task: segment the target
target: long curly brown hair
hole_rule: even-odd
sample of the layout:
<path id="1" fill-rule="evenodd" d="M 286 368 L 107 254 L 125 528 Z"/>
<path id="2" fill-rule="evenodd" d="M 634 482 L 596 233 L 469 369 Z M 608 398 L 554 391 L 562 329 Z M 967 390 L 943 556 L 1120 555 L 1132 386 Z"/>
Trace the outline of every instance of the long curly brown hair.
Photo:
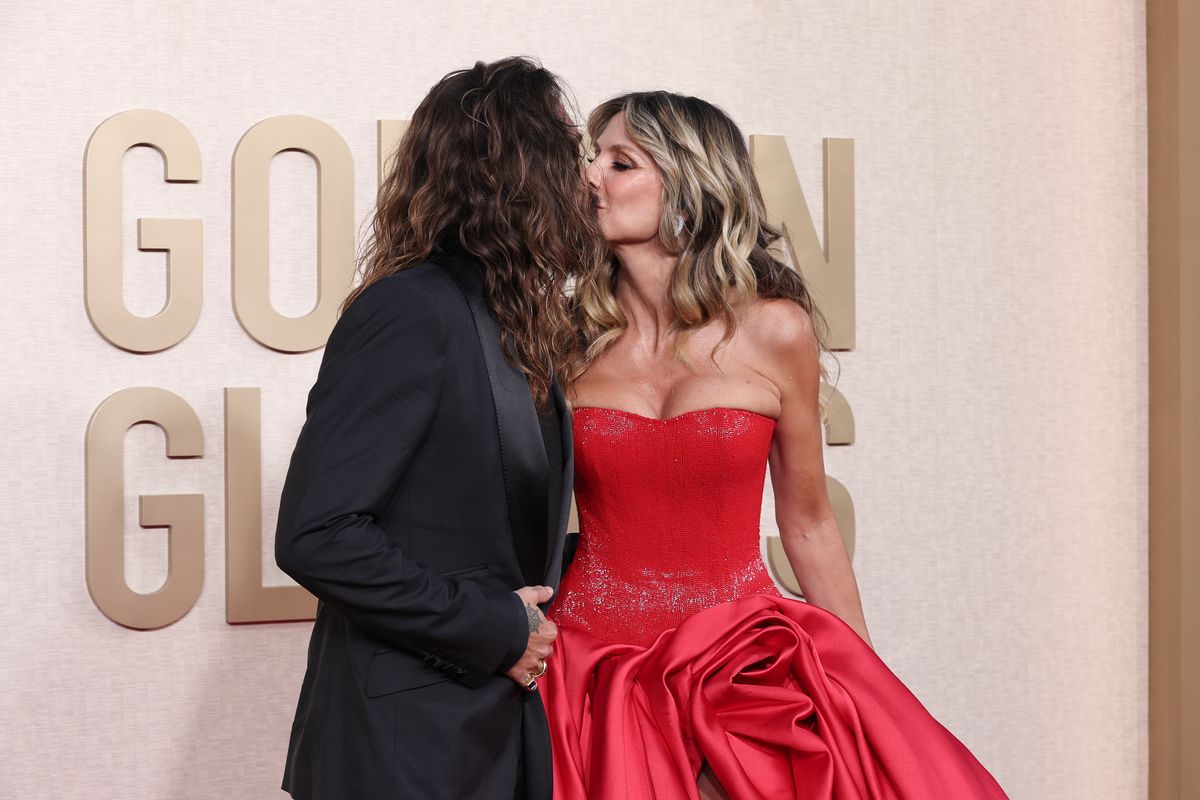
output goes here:
<path id="1" fill-rule="evenodd" d="M 504 354 L 527 378 L 538 407 L 547 408 L 551 383 L 572 359 L 578 341 L 567 307 L 565 285 L 583 264 L 590 263 L 603 245 L 581 171 L 581 136 L 567 109 L 572 107 L 559 78 L 529 58 L 513 57 L 449 73 L 434 86 L 415 111 L 380 188 L 369 241 L 359 260 L 362 281 L 346 300 L 343 309 L 373 282 L 448 252 L 466 252 L 482 261 L 487 302 L 502 329 Z"/>

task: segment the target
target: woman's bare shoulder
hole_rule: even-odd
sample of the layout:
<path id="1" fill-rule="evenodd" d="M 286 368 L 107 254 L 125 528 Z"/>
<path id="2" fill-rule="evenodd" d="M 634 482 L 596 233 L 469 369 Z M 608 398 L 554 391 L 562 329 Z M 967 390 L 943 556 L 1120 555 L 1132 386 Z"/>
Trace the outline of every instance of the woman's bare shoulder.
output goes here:
<path id="1" fill-rule="evenodd" d="M 793 359 L 802 354 L 810 354 L 815 358 L 818 354 L 818 342 L 812 318 L 806 310 L 793 300 L 774 298 L 757 298 L 746 308 L 740 326 L 750 346 L 772 360 L 779 358 L 786 360 Z"/>

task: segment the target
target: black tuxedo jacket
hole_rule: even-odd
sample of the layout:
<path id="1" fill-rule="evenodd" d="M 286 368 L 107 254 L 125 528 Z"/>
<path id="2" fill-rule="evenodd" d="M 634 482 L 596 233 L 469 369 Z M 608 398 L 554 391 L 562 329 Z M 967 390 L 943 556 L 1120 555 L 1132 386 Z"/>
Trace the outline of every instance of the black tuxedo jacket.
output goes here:
<path id="1" fill-rule="evenodd" d="M 552 392 L 561 427 L 563 464 L 551 464 L 527 381 L 502 355 L 499 328 L 484 302 L 481 264 L 470 257 L 450 255 L 373 283 L 347 310 L 330 336 L 283 489 L 276 535 L 276 559 L 281 568 L 320 600 L 288 753 L 283 788 L 297 798 L 467 800 L 551 799 L 548 727 L 540 698 L 503 675 L 527 647 L 528 627 L 522 602 L 512 591 L 524 585 L 558 585 L 573 471 L 569 415 L 557 385 Z M 548 469 L 562 469 L 561 497 L 548 498 Z"/>

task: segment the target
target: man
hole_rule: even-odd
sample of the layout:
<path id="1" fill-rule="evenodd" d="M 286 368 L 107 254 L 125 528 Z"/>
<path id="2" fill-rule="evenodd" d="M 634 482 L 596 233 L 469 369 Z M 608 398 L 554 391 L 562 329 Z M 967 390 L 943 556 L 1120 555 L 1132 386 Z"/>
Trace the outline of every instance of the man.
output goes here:
<path id="1" fill-rule="evenodd" d="M 360 287 L 351 295 L 328 343 L 283 491 L 275 544 L 278 565 L 320 600 L 282 784 L 295 798 L 551 799 L 548 725 L 535 682 L 552 653 L 555 628 L 541 613 L 559 579 L 572 470 L 569 414 L 555 376 L 574 346 L 564 295 L 565 281 L 597 240 L 589 198 L 580 178 L 578 133 L 567 119 L 557 78 L 527 59 L 509 59 L 446 75 L 418 106 L 379 195 Z"/>

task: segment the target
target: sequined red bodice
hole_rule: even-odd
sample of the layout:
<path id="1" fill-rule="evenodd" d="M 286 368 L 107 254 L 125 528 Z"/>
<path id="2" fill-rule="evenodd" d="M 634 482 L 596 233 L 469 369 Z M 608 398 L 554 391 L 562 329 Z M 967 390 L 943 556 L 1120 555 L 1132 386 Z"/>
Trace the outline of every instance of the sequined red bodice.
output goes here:
<path id="1" fill-rule="evenodd" d="M 776 422 L 770 418 L 741 409 L 719 408 L 701 410 L 662 420 L 617 410 L 581 406 L 574 413 L 575 493 L 582 535 L 576 557 L 562 583 L 550 615 L 558 624 L 583 629 L 604 640 L 649 646 L 662 631 L 676 627 L 694 613 L 737 598 L 755 594 L 779 594 L 764 565 L 760 551 L 759 522 L 767 459 Z"/>

